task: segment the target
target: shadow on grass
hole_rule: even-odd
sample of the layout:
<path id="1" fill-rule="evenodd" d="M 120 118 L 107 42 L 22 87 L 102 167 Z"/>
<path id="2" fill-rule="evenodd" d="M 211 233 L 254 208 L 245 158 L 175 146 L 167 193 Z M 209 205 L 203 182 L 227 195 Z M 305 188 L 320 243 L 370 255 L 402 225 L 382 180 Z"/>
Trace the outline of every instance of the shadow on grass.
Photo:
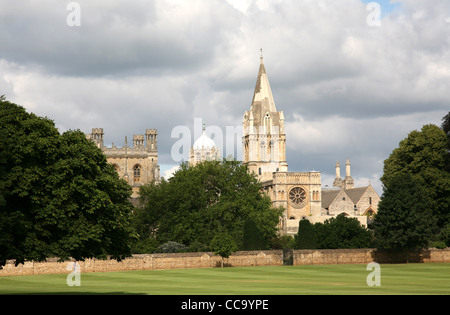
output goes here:
<path id="1" fill-rule="evenodd" d="M 117 292 L 106 292 L 102 293 L 96 292 L 45 292 L 47 293 L 39 292 L 40 293 L 33 292 L 25 293 L 27 292 L 23 292 L 21 293 L 9 293 L 3 294 L 1 295 L 8 296 L 29 295 L 37 296 L 56 295 L 100 295 L 98 296 L 107 295 L 130 295 L 130 296 L 147 295 L 144 293 L 139 293 Z"/>

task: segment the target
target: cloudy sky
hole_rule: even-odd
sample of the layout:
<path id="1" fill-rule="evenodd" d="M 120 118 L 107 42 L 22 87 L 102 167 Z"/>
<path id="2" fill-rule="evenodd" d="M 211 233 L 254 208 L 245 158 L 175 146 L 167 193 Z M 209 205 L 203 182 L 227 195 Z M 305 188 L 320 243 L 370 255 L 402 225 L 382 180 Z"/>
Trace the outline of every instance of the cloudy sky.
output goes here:
<path id="1" fill-rule="evenodd" d="M 358 0 L 144 0 L 113 1 L 109 0 L 80 0 L 75 2 L 59 0 L 0 0 L 0 94 L 30 111 L 52 119 L 60 130 L 79 129 L 86 133 L 97 127 L 104 128 L 106 145 L 123 146 L 125 136 L 144 133 L 146 129 L 159 129 L 159 158 L 162 174 L 178 164 L 171 153 L 180 136 L 172 138 L 172 130 L 185 125 L 194 134 L 194 118 L 204 118 L 208 126 L 215 126 L 225 131 L 227 126 L 241 126 L 243 113 L 250 108 L 260 60 L 260 48 L 264 50 L 264 60 L 278 110 L 283 110 L 286 118 L 287 156 L 290 171 L 322 171 L 322 185 L 331 185 L 334 178 L 334 167 L 337 160 L 343 165 L 348 157 L 352 164 L 352 175 L 358 185 L 367 185 L 370 181 L 380 194 L 383 162 L 409 132 L 430 123 L 440 125 L 442 119 L 450 109 L 449 94 L 450 80 L 450 0 L 389 0 L 375 2 Z"/>

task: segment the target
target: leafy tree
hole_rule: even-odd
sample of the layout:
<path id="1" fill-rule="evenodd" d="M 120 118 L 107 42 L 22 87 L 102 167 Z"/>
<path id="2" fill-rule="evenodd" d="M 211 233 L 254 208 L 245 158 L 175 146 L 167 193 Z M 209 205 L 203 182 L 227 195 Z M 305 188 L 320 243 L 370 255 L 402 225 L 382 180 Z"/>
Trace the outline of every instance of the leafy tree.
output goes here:
<path id="1" fill-rule="evenodd" d="M 233 251 L 237 250 L 237 246 L 232 236 L 225 232 L 219 232 L 221 233 L 216 234 L 212 240 L 210 246 L 215 255 L 217 255 L 221 256 L 222 260 L 221 261 L 221 266 L 223 269 L 224 258 L 229 258 L 229 257 Z"/>
<path id="2" fill-rule="evenodd" d="M 447 136 L 443 130 L 434 125 L 426 125 L 419 131 L 415 130 L 410 133 L 407 138 L 401 141 L 399 147 L 394 150 L 390 156 L 385 162 L 384 167 L 384 173 L 380 180 L 386 188 L 397 174 L 411 174 L 413 180 L 421 184 L 426 191 L 430 199 L 427 207 L 432 210 L 432 215 L 436 217 L 439 228 L 443 227 L 450 220 L 450 173 L 445 170 L 445 165 L 447 153 Z"/>
<path id="3" fill-rule="evenodd" d="M 441 127 L 442 129 L 449 138 L 450 136 L 450 111 L 447 115 L 442 118 L 442 123 Z"/>
<path id="4" fill-rule="evenodd" d="M 309 220 L 305 219 L 301 219 L 299 223 L 299 228 L 298 233 L 296 236 L 296 249 L 316 249 L 317 247 L 317 237 L 315 229 L 313 224 L 311 224 Z"/>
<path id="5" fill-rule="evenodd" d="M 169 241 L 159 246 L 159 251 L 163 253 L 177 253 L 185 251 L 186 248 L 187 247 L 182 244 L 177 242 Z"/>
<path id="6" fill-rule="evenodd" d="M 388 185 L 384 187 L 384 191 L 380 202 L 378 206 L 378 212 L 373 226 L 378 248 L 385 249 L 399 249 L 408 250 L 427 247 L 433 233 L 434 226 L 436 221 L 428 205 L 431 203 L 427 190 L 410 174 L 398 174 L 391 179 Z"/>
<path id="7" fill-rule="evenodd" d="M 130 244 L 134 234 L 131 225 L 132 205 L 128 199 L 131 194 L 131 189 L 125 181 L 119 179 L 112 165 L 108 164 L 102 152 L 79 131 L 69 131 L 60 135 L 52 121 L 26 112 L 24 108 L 9 102 L 2 98 L 0 102 L 0 266 L 5 264 L 7 259 L 14 259 L 17 265 L 28 260 L 42 261 L 49 257 L 58 257 L 64 260 L 72 257 L 77 260 L 94 257 L 104 257 L 110 255 L 119 261 L 130 254 Z"/>
<path id="8" fill-rule="evenodd" d="M 247 220 L 252 220 L 263 237 L 267 241 L 275 237 L 281 209 L 273 209 L 270 198 L 261 193 L 261 185 L 253 174 L 249 174 L 246 167 L 236 161 L 207 161 L 191 167 L 186 163 L 182 164 L 180 168 L 169 181 L 163 180 L 159 185 L 151 184 L 140 187 L 140 206 L 135 213 L 135 224 L 142 240 L 148 237 L 155 237 L 160 244 L 170 241 L 179 242 L 189 247 L 193 245 L 198 248 L 204 248 L 209 246 L 212 240 L 219 231 L 226 231 L 236 242 L 239 249 L 244 247 L 244 225 Z"/>
<path id="9" fill-rule="evenodd" d="M 440 234 L 438 237 L 441 242 L 445 243 L 446 247 L 450 247 L 450 222 L 449 222 L 441 229 Z"/>
<path id="10" fill-rule="evenodd" d="M 341 214 L 336 217 L 327 220 L 323 223 L 316 223 L 314 226 L 317 237 L 317 248 L 322 249 L 337 249 L 342 248 L 346 249 L 355 248 L 366 248 L 371 246 L 372 238 L 371 232 L 361 225 L 356 218 L 348 218 L 345 214 Z"/>
<path id="11" fill-rule="evenodd" d="M 245 222 L 244 229 L 243 246 L 243 250 L 260 250 L 267 249 L 268 245 L 267 241 L 264 237 L 264 236 L 258 228 L 254 221 L 248 218 Z"/>
<path id="12" fill-rule="evenodd" d="M 287 235 L 278 235 L 277 237 L 273 238 L 270 242 L 270 248 L 275 249 L 292 249 L 296 248 L 296 240 L 293 236 Z"/>
<path id="13" fill-rule="evenodd" d="M 447 172 L 450 172 L 450 112 L 442 119 L 442 123 L 441 127 L 444 132 L 447 136 L 447 151 L 445 163 L 445 168 Z"/>

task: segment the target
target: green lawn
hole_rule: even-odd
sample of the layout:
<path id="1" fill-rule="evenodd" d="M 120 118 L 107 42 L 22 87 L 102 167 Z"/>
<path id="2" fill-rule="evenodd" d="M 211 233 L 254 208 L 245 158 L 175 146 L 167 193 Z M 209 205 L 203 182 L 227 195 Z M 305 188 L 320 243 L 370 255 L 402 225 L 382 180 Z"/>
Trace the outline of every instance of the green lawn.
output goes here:
<path id="1" fill-rule="evenodd" d="M 256 267 L 145 271 L 118 272 L 106 273 L 91 273 L 81 274 L 81 287 L 69 287 L 66 283 L 67 274 L 51 275 L 0 277 L 0 294 L 135 294 L 164 295 L 260 295 L 359 294 L 450 294 L 450 264 L 401 264 L 397 265 L 381 265 L 381 287 L 368 287 L 366 279 L 370 272 L 366 270 L 366 265 L 287 266 L 279 267 Z"/>

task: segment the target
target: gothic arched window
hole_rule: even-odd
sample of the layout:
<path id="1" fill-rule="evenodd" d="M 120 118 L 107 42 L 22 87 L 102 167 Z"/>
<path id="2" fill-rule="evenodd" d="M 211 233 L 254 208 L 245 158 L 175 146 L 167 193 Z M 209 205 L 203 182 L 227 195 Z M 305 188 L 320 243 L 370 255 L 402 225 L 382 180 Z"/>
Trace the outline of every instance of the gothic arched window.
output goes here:
<path id="1" fill-rule="evenodd" d="M 135 165 L 133 169 L 134 178 L 134 182 L 140 182 L 141 176 L 141 166 L 139 165 Z"/>

